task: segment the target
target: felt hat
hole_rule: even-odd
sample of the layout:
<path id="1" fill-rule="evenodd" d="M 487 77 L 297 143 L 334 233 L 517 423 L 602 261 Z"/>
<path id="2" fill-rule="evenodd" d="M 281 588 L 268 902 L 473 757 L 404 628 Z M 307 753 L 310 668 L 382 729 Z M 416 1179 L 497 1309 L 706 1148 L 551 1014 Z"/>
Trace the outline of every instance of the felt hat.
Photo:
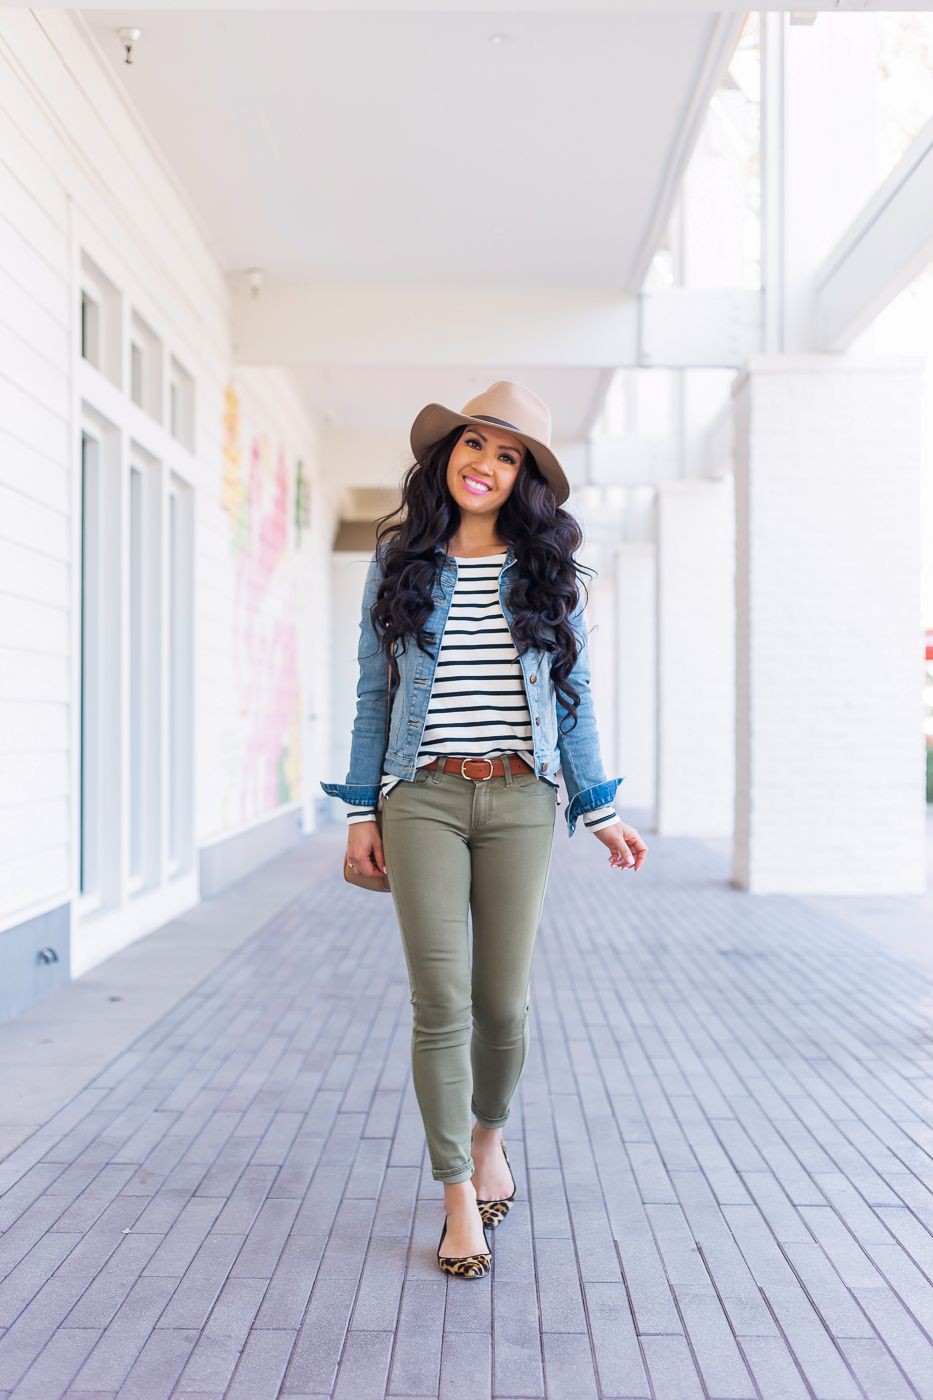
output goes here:
<path id="1" fill-rule="evenodd" d="M 562 504 L 570 494 L 570 484 L 559 461 L 551 449 L 551 413 L 546 403 L 528 388 L 512 381 L 496 381 L 487 389 L 464 405 L 460 413 L 436 402 L 428 403 L 415 417 L 410 434 L 411 447 L 416 459 L 420 461 L 429 448 L 445 436 L 456 426 L 471 424 L 500 426 L 522 441 L 533 454 L 538 467 L 555 492 L 558 505 Z"/>

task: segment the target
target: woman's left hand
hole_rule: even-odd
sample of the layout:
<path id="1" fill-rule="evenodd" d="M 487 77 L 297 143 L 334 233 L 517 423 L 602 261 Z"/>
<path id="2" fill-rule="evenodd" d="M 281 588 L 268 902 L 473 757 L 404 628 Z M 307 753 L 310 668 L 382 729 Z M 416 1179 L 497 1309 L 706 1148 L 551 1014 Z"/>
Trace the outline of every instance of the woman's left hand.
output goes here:
<path id="1" fill-rule="evenodd" d="M 633 867 L 636 872 L 646 859 L 648 849 L 635 828 L 620 820 L 593 833 L 603 844 L 608 847 L 611 853 L 609 863 L 611 867 L 628 868 Z"/>

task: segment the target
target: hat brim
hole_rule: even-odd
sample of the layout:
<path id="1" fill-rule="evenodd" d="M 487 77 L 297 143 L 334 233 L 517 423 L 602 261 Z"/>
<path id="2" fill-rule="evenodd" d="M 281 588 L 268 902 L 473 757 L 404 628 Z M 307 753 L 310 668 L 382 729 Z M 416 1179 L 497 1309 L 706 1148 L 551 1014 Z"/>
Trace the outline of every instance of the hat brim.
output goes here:
<path id="1" fill-rule="evenodd" d="M 472 423 L 482 428 L 494 426 L 489 419 L 459 413 L 433 401 L 420 410 L 411 427 L 410 442 L 416 460 L 420 461 L 431 447 L 456 427 Z M 546 444 L 502 421 L 499 425 L 518 439 L 534 454 L 535 462 L 555 493 L 559 505 L 566 501 L 570 493 L 570 483 L 558 459 Z"/>

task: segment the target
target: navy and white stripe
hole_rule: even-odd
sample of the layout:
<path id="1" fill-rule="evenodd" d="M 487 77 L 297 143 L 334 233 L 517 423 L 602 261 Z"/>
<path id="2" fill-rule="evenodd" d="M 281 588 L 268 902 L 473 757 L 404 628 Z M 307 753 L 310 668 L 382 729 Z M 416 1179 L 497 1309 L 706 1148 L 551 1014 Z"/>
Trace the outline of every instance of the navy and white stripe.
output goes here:
<path id="1" fill-rule="evenodd" d="M 508 552 L 504 551 L 477 559 L 458 559 L 458 574 L 443 634 L 416 767 L 444 754 L 490 757 L 516 752 L 533 768 L 532 718 L 528 706 L 519 658 L 499 598 L 499 576 Z M 582 820 L 589 830 L 598 830 L 620 819 L 612 803 L 584 814 Z M 349 823 L 374 819 L 374 809 L 350 806 L 346 816 Z M 403 779 L 384 773 L 380 784 L 382 802 Z"/>

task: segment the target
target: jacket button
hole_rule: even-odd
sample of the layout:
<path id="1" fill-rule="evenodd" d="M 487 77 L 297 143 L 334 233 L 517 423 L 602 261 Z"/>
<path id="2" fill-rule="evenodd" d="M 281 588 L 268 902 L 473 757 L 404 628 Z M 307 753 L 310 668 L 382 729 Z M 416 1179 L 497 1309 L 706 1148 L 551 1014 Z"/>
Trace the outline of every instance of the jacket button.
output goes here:
<path id="1" fill-rule="evenodd" d="M 531 683 L 536 683 L 537 681 L 537 676 L 536 674 L 532 674 L 530 678 Z"/>
<path id="2" fill-rule="evenodd" d="M 537 716 L 535 720 L 536 725 L 540 725 L 541 721 L 540 716 Z"/>
<path id="3" fill-rule="evenodd" d="M 548 765 L 547 761 L 546 761 L 542 763 L 542 772 L 543 772 L 547 771 L 548 767 Z"/>

